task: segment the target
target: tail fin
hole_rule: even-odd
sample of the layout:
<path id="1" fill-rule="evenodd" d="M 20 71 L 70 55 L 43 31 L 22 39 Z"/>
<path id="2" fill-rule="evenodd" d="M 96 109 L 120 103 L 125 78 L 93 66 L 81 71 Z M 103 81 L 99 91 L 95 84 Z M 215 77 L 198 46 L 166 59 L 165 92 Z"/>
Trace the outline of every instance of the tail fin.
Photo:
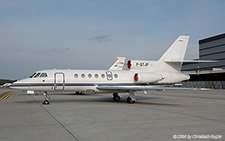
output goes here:
<path id="1" fill-rule="evenodd" d="M 159 60 L 160 62 L 162 61 L 166 63 L 170 66 L 177 71 L 180 71 L 183 63 L 184 62 L 184 58 L 186 51 L 187 45 L 189 40 L 189 36 L 186 36 L 182 35 L 184 36 L 179 36 L 176 40 L 162 56 Z"/>
<path id="2" fill-rule="evenodd" d="M 185 61 L 184 58 L 187 46 L 189 40 L 189 36 L 179 36 L 176 40 L 162 56 L 158 61 L 134 60 L 129 60 L 127 63 L 128 70 L 129 69 L 133 71 L 152 71 L 150 72 L 157 71 L 165 71 L 176 72 L 181 70 L 181 67 L 184 61 Z"/>
<path id="3" fill-rule="evenodd" d="M 108 69 L 111 70 L 122 70 L 124 65 L 125 59 L 125 57 L 117 57 L 117 61 Z"/>
<path id="4" fill-rule="evenodd" d="M 187 45 L 189 40 L 189 36 L 186 36 L 182 35 L 184 36 L 179 36 L 176 40 L 163 55 L 159 60 L 160 61 L 175 61 L 184 60 L 184 58 L 186 51 Z"/>

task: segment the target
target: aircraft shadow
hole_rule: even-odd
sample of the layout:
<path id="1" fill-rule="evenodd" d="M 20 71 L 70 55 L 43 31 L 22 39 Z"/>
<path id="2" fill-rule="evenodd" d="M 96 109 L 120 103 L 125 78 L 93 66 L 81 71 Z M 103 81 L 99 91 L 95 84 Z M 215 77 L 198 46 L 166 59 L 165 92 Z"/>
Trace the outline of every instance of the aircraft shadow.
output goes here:
<path id="1" fill-rule="evenodd" d="M 121 96 L 121 100 L 118 102 L 113 101 L 112 97 L 108 96 L 110 97 L 104 97 L 88 98 L 76 98 L 76 97 L 68 99 L 55 99 L 51 97 L 50 102 L 51 103 L 107 103 L 124 104 L 129 104 L 126 101 L 127 96 Z M 148 97 L 140 96 L 136 96 L 137 101 L 133 104 L 136 105 L 147 105 L 170 106 L 180 106 L 177 104 L 164 103 L 158 102 L 153 102 L 149 101 L 149 100 L 161 99 L 163 98 L 153 97 Z M 29 104 L 40 103 L 40 104 L 44 101 L 44 97 L 43 95 L 43 99 L 38 99 L 38 100 L 34 98 L 33 100 L 22 101 L 18 101 L 14 103 L 25 103 Z M 85 97 L 89 95 L 82 95 L 82 97 L 84 96 Z M 68 95 L 73 95 L 71 94 L 65 94 Z M 55 95 L 59 95 L 57 94 L 52 94 Z M 148 102 L 146 102 L 147 100 L 148 100 Z M 131 105 L 133 105 L 132 103 Z"/>

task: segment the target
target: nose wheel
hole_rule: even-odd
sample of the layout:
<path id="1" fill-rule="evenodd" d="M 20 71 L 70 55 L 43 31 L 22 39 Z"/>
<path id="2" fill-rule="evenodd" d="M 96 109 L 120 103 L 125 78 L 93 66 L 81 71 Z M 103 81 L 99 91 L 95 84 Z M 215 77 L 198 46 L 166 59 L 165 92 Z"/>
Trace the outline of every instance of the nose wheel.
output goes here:
<path id="1" fill-rule="evenodd" d="M 51 103 L 49 101 L 50 97 L 47 92 L 44 92 L 45 99 L 43 103 L 41 104 L 44 105 L 49 105 Z"/>
<path id="2" fill-rule="evenodd" d="M 51 103 L 47 100 L 46 100 L 41 104 L 44 105 L 49 105 Z"/>

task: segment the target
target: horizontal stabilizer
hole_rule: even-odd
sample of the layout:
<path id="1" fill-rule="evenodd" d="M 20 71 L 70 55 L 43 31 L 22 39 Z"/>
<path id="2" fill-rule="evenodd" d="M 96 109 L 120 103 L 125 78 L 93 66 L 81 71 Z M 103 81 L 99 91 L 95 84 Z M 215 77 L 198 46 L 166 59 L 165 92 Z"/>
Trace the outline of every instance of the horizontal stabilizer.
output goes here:
<path id="1" fill-rule="evenodd" d="M 191 62 L 195 63 L 193 62 L 200 63 L 204 63 L 208 62 L 206 63 L 210 62 L 208 63 L 213 62 L 220 62 L 217 60 L 173 60 L 167 59 L 165 60 L 164 61 L 164 62 L 171 63 L 177 63 L 182 62 L 180 63 L 185 62 L 193 63 Z"/>

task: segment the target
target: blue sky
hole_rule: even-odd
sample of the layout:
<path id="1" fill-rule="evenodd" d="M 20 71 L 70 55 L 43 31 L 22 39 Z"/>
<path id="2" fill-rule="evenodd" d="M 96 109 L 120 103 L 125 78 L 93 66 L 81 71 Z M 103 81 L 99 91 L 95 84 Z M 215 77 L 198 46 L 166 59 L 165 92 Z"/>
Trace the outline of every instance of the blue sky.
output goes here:
<path id="1" fill-rule="evenodd" d="M 225 0 L 120 0 L 65 0 L 67 1 L 58 0 L 0 0 L 0 78 L 11 79 L 18 79 L 26 77 L 37 70 L 57 68 L 84 69 L 108 69 L 114 62 L 118 56 L 125 57 L 128 59 L 140 59 L 157 60 L 175 40 L 180 35 L 189 35 L 190 39 L 185 59 L 191 59 L 198 58 L 198 40 L 224 33 L 225 17 Z"/>

